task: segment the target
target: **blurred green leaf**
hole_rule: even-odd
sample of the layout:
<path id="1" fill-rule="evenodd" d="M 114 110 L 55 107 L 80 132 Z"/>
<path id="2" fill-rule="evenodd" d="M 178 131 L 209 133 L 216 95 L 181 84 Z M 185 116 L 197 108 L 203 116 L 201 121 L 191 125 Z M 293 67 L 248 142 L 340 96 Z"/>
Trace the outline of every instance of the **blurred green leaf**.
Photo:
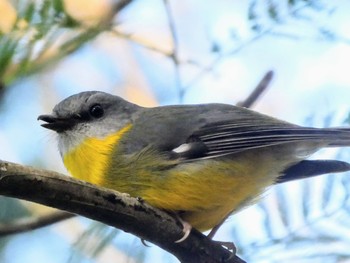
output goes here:
<path id="1" fill-rule="evenodd" d="M 0 196 L 0 222 L 3 223 L 11 222 L 12 221 L 19 218 L 24 217 L 31 215 L 31 214 L 22 204 L 18 199 L 16 199 Z"/>
<path id="2" fill-rule="evenodd" d="M 35 12 L 35 4 L 34 2 L 30 2 L 26 8 L 24 13 L 23 15 L 23 19 L 29 22 L 29 23 L 32 22 Z"/>
<path id="3" fill-rule="evenodd" d="M 91 258 L 96 258 L 106 247 L 110 245 L 112 240 L 117 236 L 120 231 L 116 229 L 97 222 L 93 222 L 87 230 L 83 232 L 83 233 L 77 240 L 74 245 L 75 250 L 72 253 L 68 262 L 72 263 L 76 262 L 80 262 L 80 255 L 87 256 Z"/>
<path id="4" fill-rule="evenodd" d="M 36 73 L 48 65 L 58 61 L 67 55 L 73 52 L 108 28 L 107 24 L 101 24 L 94 27 L 86 27 L 71 17 L 66 11 L 62 0 L 29 1 L 13 1 L 12 3 L 17 12 L 17 20 L 11 31 L 5 34 L 0 32 L 0 80 L 3 85 L 7 86 L 21 77 Z"/>

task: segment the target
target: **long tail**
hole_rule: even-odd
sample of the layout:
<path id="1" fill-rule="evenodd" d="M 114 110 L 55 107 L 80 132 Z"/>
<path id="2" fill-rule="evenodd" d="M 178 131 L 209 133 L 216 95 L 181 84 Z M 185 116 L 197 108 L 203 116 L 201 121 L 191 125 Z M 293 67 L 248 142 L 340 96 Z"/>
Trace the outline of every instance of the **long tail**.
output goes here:
<path id="1" fill-rule="evenodd" d="M 343 147 L 350 146 L 350 128 L 324 128 L 322 129 L 318 129 L 318 132 L 319 130 L 322 135 L 322 133 L 325 134 L 325 139 L 330 139 L 330 143 L 327 145 L 330 147 Z"/>
<path id="2" fill-rule="evenodd" d="M 276 183 L 282 183 L 294 180 L 302 179 L 319 175 L 331 173 L 336 173 L 350 171 L 350 164 L 346 162 L 335 160 L 303 160 L 298 163 L 293 165 L 285 170 L 276 180 Z"/>
<path id="3" fill-rule="evenodd" d="M 346 162 L 335 160 L 304 160 L 295 164 L 288 168 L 277 178 L 276 183 L 282 183 L 290 181 L 316 176 L 324 174 L 335 173 L 350 171 L 350 164 Z M 310 133 L 314 140 L 318 137 L 326 142 L 326 147 L 350 147 L 350 128 L 329 128 L 315 129 L 311 128 Z"/>

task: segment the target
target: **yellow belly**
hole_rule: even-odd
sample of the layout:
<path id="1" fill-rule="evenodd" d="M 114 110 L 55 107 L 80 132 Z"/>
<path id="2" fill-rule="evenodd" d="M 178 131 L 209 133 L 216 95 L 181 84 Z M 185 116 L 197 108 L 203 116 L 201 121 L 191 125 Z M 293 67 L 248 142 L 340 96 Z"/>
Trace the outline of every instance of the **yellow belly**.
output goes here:
<path id="1" fill-rule="evenodd" d="M 156 187 L 151 187 L 146 189 L 140 193 L 141 197 L 153 206 L 167 210 L 180 212 L 182 219 L 188 222 L 197 229 L 203 231 L 208 230 L 220 223 L 232 213 L 257 200 L 264 190 L 273 183 L 273 177 L 269 176 L 270 170 L 260 171 L 258 176 L 257 171 L 251 166 L 247 168 L 246 164 L 240 161 L 232 160 L 227 160 L 215 161 L 207 160 L 196 163 L 182 165 L 170 171 L 165 181 L 158 180 Z M 261 180 L 262 176 L 265 179 Z"/>
<path id="2" fill-rule="evenodd" d="M 181 218 L 189 223 L 195 228 L 202 231 L 208 230 L 220 223 L 230 214 L 255 201 L 268 186 L 272 185 L 277 171 L 274 166 L 267 165 L 269 156 L 261 155 L 253 160 L 252 153 L 241 154 L 233 158 L 224 158 L 217 160 L 201 160 L 187 163 L 183 163 L 173 166 L 169 165 L 170 169 L 163 169 L 165 165 L 162 157 L 147 153 L 133 157 L 128 166 L 121 159 L 119 163 L 114 159 L 114 169 L 104 179 L 102 185 L 122 192 L 126 192 L 135 197 L 141 197 L 150 204 L 158 208 L 175 212 L 179 214 Z"/>

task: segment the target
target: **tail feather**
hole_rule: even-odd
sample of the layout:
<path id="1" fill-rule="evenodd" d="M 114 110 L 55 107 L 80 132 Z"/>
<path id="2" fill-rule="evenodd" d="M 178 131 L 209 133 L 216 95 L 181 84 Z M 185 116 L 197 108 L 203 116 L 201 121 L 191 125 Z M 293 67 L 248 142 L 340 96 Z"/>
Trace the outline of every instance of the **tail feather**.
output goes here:
<path id="1" fill-rule="evenodd" d="M 331 173 L 336 173 L 350 171 L 350 164 L 346 162 L 334 160 L 304 160 L 295 164 L 288 168 L 276 179 L 276 183 L 282 183 L 294 180 L 302 179 L 319 175 Z"/>
<path id="2" fill-rule="evenodd" d="M 325 138 L 329 138 L 330 140 L 328 147 L 345 147 L 350 146 L 350 128 L 326 128 L 318 130 L 320 131 L 320 132 L 325 134 Z"/>

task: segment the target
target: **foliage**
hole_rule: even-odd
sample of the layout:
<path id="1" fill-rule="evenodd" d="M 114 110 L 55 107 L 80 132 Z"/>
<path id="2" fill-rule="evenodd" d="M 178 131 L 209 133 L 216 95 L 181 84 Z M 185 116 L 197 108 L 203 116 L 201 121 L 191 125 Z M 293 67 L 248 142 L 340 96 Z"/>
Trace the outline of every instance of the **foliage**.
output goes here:
<path id="1" fill-rule="evenodd" d="M 22 0 L 13 2 L 16 12 L 17 10 L 16 18 L 9 32 L 0 32 L 0 76 L 1 84 L 5 87 L 24 76 L 44 70 L 49 65 L 63 58 L 76 50 L 102 32 L 107 26 L 107 24 L 101 24 L 91 27 L 85 27 L 79 22 L 73 19 L 65 10 L 62 0 L 55 0 L 31 1 Z"/>

